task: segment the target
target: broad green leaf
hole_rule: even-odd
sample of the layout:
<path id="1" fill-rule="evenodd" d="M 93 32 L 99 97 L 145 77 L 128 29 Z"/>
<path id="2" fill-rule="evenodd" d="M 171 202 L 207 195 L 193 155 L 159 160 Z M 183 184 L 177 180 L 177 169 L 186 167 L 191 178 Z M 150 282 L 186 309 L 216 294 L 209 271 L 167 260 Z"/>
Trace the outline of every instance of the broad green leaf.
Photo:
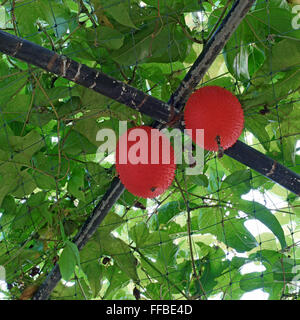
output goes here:
<path id="1" fill-rule="evenodd" d="M 200 279 L 204 289 L 207 294 L 215 287 L 217 283 L 216 278 L 220 277 L 224 270 L 228 268 L 229 264 L 229 260 L 225 260 L 225 253 L 221 248 L 217 247 L 210 247 L 200 242 L 196 242 L 196 243 L 200 250 L 199 249 L 200 254 L 204 254 L 204 257 L 200 260 L 202 261 L 201 266 L 201 277 Z M 196 290 L 201 293 L 200 287 Z M 197 285 L 197 281 L 195 281 L 195 285 Z"/>
<path id="2" fill-rule="evenodd" d="M 38 126 L 42 126 L 49 122 L 50 120 L 55 118 L 55 114 L 45 109 L 40 108 L 42 107 L 36 107 L 31 104 L 32 99 L 31 95 L 19 94 L 14 97 L 5 105 L 3 107 L 1 114 L 4 120 L 9 122 L 14 121 L 21 122 L 23 127 L 23 122 L 27 121 L 32 124 Z"/>
<path id="3" fill-rule="evenodd" d="M 125 206 L 131 207 L 135 205 L 136 201 L 137 201 L 141 202 L 146 208 L 147 203 L 147 199 L 145 199 L 139 198 L 135 196 L 131 193 L 128 191 L 126 189 L 119 199 L 119 203 Z"/>
<path id="4" fill-rule="evenodd" d="M 240 288 L 246 292 L 255 290 L 261 288 L 266 288 L 274 286 L 274 282 L 273 275 L 272 273 L 267 273 L 261 272 L 263 273 L 257 272 L 254 272 L 243 275 L 240 281 Z"/>
<path id="5" fill-rule="evenodd" d="M 83 107 L 88 109 L 92 107 L 95 109 L 106 109 L 107 111 L 107 105 L 110 101 L 110 99 L 94 91 L 84 87 L 80 86 L 77 86 L 72 89 L 72 96 L 74 96 L 79 97 Z"/>
<path id="6" fill-rule="evenodd" d="M 199 175 L 195 175 L 191 176 L 191 181 L 195 184 L 201 186 L 207 187 L 208 185 L 208 179 L 205 174 L 201 174 Z"/>
<path id="7" fill-rule="evenodd" d="M 279 281 L 286 282 L 294 281 L 294 285 L 298 278 L 299 281 L 300 260 L 300 259 L 294 259 L 283 257 L 285 258 L 279 259 L 274 263 L 272 270 L 274 273 L 274 280 Z"/>
<path id="8" fill-rule="evenodd" d="M 66 98 L 70 96 L 71 92 L 70 87 L 64 86 L 59 86 L 61 87 L 56 87 L 47 89 L 43 88 L 44 89 L 38 88 L 37 87 L 34 98 L 35 105 L 37 105 L 41 107 L 44 106 L 51 106 L 51 107 L 60 99 Z"/>
<path id="9" fill-rule="evenodd" d="M 16 188 L 11 192 L 12 195 L 18 197 L 16 198 L 21 198 L 33 192 L 36 187 L 36 184 L 33 178 L 29 173 L 25 171 L 22 171 L 17 175 L 15 177 Z"/>
<path id="10" fill-rule="evenodd" d="M 250 12 L 238 27 L 236 31 L 225 46 L 225 58 L 229 71 L 241 79 L 245 79 L 249 80 L 255 71 L 257 71 L 264 61 L 264 53 L 268 52 L 269 48 L 269 44 L 266 40 L 270 34 L 274 34 L 276 40 L 276 36 L 288 36 L 292 38 L 299 39 L 300 37 L 300 32 L 297 30 L 293 30 L 291 26 L 292 19 L 294 18 L 290 8 L 277 7 L 262 2 L 262 6 L 256 6 L 256 10 Z M 212 16 L 211 21 L 212 25 L 216 21 L 217 17 L 222 11 L 222 9 L 217 9 Z M 281 70 L 280 68 L 276 68 L 275 65 L 271 66 L 267 63 L 264 64 L 268 67 L 268 73 L 272 70 Z M 250 43 L 256 45 L 247 45 Z M 267 15 L 268 19 L 264 19 Z M 272 41 L 271 37 L 268 41 Z M 290 55 L 284 55 L 287 57 Z M 283 60 L 287 60 L 285 57 Z"/>
<path id="11" fill-rule="evenodd" d="M 105 3 L 102 1 L 100 1 L 104 3 L 102 8 L 106 11 L 119 23 L 125 26 L 136 29 L 136 27 L 133 23 L 130 16 L 130 7 L 127 2 L 116 2 L 113 0 L 106 0 Z"/>
<path id="12" fill-rule="evenodd" d="M 77 131 L 72 129 L 71 132 L 68 133 L 63 146 L 63 151 L 70 155 L 77 156 L 83 154 L 95 154 L 97 147 L 93 144 L 83 135 Z M 88 132 L 86 133 L 90 136 Z"/>
<path id="13" fill-rule="evenodd" d="M 33 130 L 23 136 L 8 136 L 7 141 L 0 146 L 1 149 L 9 153 L 7 155 L 7 161 L 9 157 L 12 162 L 15 162 L 17 167 L 22 166 L 30 166 L 30 161 L 32 158 L 32 156 L 44 146 L 44 140 L 37 131 Z M 1 160 L 1 154 L 0 156 L 0 162 Z"/>
<path id="14" fill-rule="evenodd" d="M 253 218 L 258 220 L 264 224 L 264 225 L 270 229 L 280 242 L 282 248 L 283 250 L 286 246 L 286 242 L 283 230 L 280 224 L 276 218 L 271 212 L 271 211 L 261 204 L 257 202 L 253 201 L 241 200 L 238 203 L 238 209 L 241 210 Z"/>
<path id="15" fill-rule="evenodd" d="M 87 164 L 86 162 L 86 173 L 87 177 L 93 181 L 98 185 L 102 186 L 106 186 L 111 180 L 111 178 L 108 173 L 106 169 L 105 169 L 97 163 L 92 162 L 88 162 Z"/>
<path id="16" fill-rule="evenodd" d="M 262 144 L 266 151 L 269 151 L 270 147 L 270 137 L 266 131 L 266 127 L 269 123 L 268 119 L 265 118 L 259 115 L 255 115 L 253 116 L 247 116 L 245 120 L 245 128 L 251 132 L 259 141 Z"/>
<path id="17" fill-rule="evenodd" d="M 263 66 L 255 75 L 252 84 L 253 84 L 242 98 L 241 101 L 244 108 L 248 109 L 257 106 L 273 106 L 281 100 L 285 98 L 300 87 L 300 74 L 297 66 L 300 64 L 300 57 L 299 53 L 300 41 L 285 39 L 273 45 L 271 53 L 268 53 L 267 58 Z M 270 70 L 274 70 L 274 78 L 278 72 L 286 72 L 278 80 L 274 80 L 269 83 L 265 83 L 265 75 L 269 73 Z M 286 48 L 289 48 L 290 55 L 286 55 Z"/>
<path id="18" fill-rule="evenodd" d="M 18 167 L 12 163 L 6 163 L 0 167 L 0 175 L 4 183 L 1 184 L 0 189 L 0 207 L 3 200 L 6 195 L 10 194 L 16 197 L 21 198 L 31 193 L 36 187 L 35 181 L 31 175 L 26 170 L 20 171 Z"/>
<path id="19" fill-rule="evenodd" d="M 100 144 L 101 143 L 96 141 L 97 134 L 100 129 L 100 127 L 96 120 L 94 119 L 82 119 L 84 120 L 79 120 L 74 126 L 74 130 L 75 130 L 81 134 L 83 136 L 89 140 L 89 142 L 93 144 L 94 145 L 99 146 Z"/>
<path id="20" fill-rule="evenodd" d="M 113 257 L 114 261 L 117 263 L 118 267 L 130 277 L 133 281 L 138 281 L 138 277 L 136 269 L 137 265 L 136 264 L 136 259 L 132 253 L 132 252 L 128 245 L 124 241 L 109 234 L 104 234 L 100 239 L 100 243 L 104 254 L 106 254 Z"/>
<path id="21" fill-rule="evenodd" d="M 6 181 L 6 183 L 0 185 L 0 207 L 2 204 L 2 202 L 5 196 L 17 188 L 17 184 L 15 180 L 16 177 L 14 173 L 9 173 L 5 175 L 2 175 L 2 179 Z"/>
<path id="22" fill-rule="evenodd" d="M 155 0 L 145 0 L 144 2 L 149 5 L 160 9 L 162 13 L 175 14 L 179 14 L 182 12 L 198 11 L 202 7 L 201 6 L 198 1 L 194 0 L 166 0 L 161 3 L 160 3 Z"/>
<path id="23" fill-rule="evenodd" d="M 169 202 L 164 205 L 160 206 L 160 207 L 158 210 L 158 219 L 159 225 L 165 224 L 167 223 L 173 218 L 179 214 L 186 211 L 187 209 L 185 204 L 183 200 L 181 201 L 175 201 Z"/>
<path id="24" fill-rule="evenodd" d="M 113 60 L 114 60 L 120 64 L 128 65 L 132 65 L 138 62 L 159 62 L 182 61 L 187 55 L 189 48 L 188 44 L 182 30 L 177 28 L 175 24 L 170 22 L 166 25 L 159 22 L 156 29 L 154 25 L 147 26 L 136 32 L 133 43 L 130 37 L 120 49 L 113 52 L 111 56 Z"/>
<path id="25" fill-rule="evenodd" d="M 254 80 L 254 84 L 258 84 L 262 82 L 261 76 L 268 73 L 270 70 L 274 70 L 276 72 L 283 71 L 288 69 L 297 68 L 299 64 L 300 60 L 300 55 L 299 50 L 300 44 L 299 40 L 288 39 L 284 39 L 279 42 L 274 44 L 270 53 L 268 53 L 267 58 L 263 65 L 256 75 L 256 79 Z M 286 48 L 289 48 L 289 54 L 283 54 L 286 52 Z"/>
<path id="26" fill-rule="evenodd" d="M 126 220 L 122 219 L 119 215 L 112 211 L 106 216 L 101 224 L 98 229 L 100 233 L 101 236 L 104 237 L 114 230 L 120 226 L 125 223 Z"/>
<path id="27" fill-rule="evenodd" d="M 117 267 L 113 268 L 109 268 L 105 270 L 105 275 L 107 279 L 109 282 L 109 286 L 105 292 L 104 297 L 104 299 L 111 300 L 114 295 L 117 292 L 122 288 L 127 285 L 130 279 L 125 272 L 124 272 Z"/>
<path id="28" fill-rule="evenodd" d="M 233 248 L 239 252 L 243 252 L 248 251 L 254 248 L 258 245 L 256 240 L 246 228 L 244 225 L 244 220 L 236 217 L 234 215 L 230 215 L 223 217 L 222 212 L 217 209 L 211 208 L 213 209 L 203 209 L 199 210 L 198 222 L 199 230 L 202 234 L 210 233 L 216 236 L 218 240 L 222 242 L 226 245 Z"/>
<path id="29" fill-rule="evenodd" d="M 297 152 L 296 148 L 299 138 L 297 132 L 300 132 L 300 125 L 298 120 L 300 113 L 300 103 L 294 103 L 287 106 L 288 105 L 283 105 L 278 108 L 277 113 L 279 117 L 279 121 L 272 123 L 272 127 L 275 128 L 275 137 L 281 141 L 277 141 L 277 144 L 280 149 L 282 149 L 283 157 L 287 163 L 292 163 L 293 167 L 297 163 L 296 158 Z M 280 136 L 285 138 L 281 139 L 280 140 Z"/>
<path id="30" fill-rule="evenodd" d="M 1 208 L 3 208 L 5 212 L 12 215 L 16 212 L 17 208 L 16 202 L 15 201 L 13 197 L 9 195 L 6 195 L 2 203 Z"/>
<path id="31" fill-rule="evenodd" d="M 74 168 L 71 174 L 71 176 L 68 182 L 68 191 L 74 196 L 80 200 L 85 200 L 84 191 L 84 170 L 78 167 Z"/>
<path id="32" fill-rule="evenodd" d="M 81 265 L 84 272 L 87 276 L 88 277 L 88 281 L 91 287 L 93 294 L 94 299 L 98 294 L 101 288 L 102 284 L 102 279 L 101 279 L 103 274 L 102 271 L 102 269 L 98 261 L 96 260 L 97 261 L 92 261 Z"/>
<path id="33" fill-rule="evenodd" d="M 1 59 L 0 60 L 0 91 L 1 89 L 0 101 L 1 105 L 4 105 L 15 95 L 24 87 L 28 80 L 28 75 L 26 72 L 11 70 L 10 69 L 6 63 Z"/>
<path id="34" fill-rule="evenodd" d="M 38 0 L 33 2 L 27 3 L 22 5 L 15 8 L 15 15 L 18 22 L 18 27 L 20 32 L 25 36 L 30 36 L 34 35 L 34 41 L 40 44 L 41 42 L 41 37 L 35 34 L 37 32 L 36 22 L 39 20 L 45 20 L 49 26 L 56 26 L 52 32 L 53 32 L 55 36 L 60 37 L 68 30 L 68 25 L 67 21 L 72 18 L 67 6 L 61 4 L 61 3 L 54 1 L 51 4 L 51 10 L 49 7 L 49 3 L 45 0 Z"/>
<path id="35" fill-rule="evenodd" d="M 147 249 L 148 247 L 152 247 L 156 246 L 160 243 L 161 239 L 158 232 L 152 232 L 151 234 L 147 226 L 144 222 L 142 222 L 135 225 L 135 226 L 131 228 L 129 234 L 131 238 L 135 243 L 137 248 L 142 249 Z"/>
<path id="36" fill-rule="evenodd" d="M 150 232 L 147 226 L 143 221 L 130 229 L 129 234 L 131 238 L 135 243 L 137 248 L 147 255 L 152 257 L 156 260 L 156 265 L 160 270 L 165 269 L 169 262 L 174 265 L 175 261 L 175 258 L 178 247 L 173 244 L 172 241 L 167 232 L 163 231 L 158 231 Z"/>
<path id="37" fill-rule="evenodd" d="M 232 186 L 242 183 L 249 183 L 250 175 L 250 171 L 248 170 L 239 170 L 226 177 L 224 181 L 222 182 L 228 184 Z"/>
<path id="38" fill-rule="evenodd" d="M 65 178 L 67 173 L 69 169 L 69 165 L 67 161 L 63 158 L 59 159 L 58 157 L 54 157 L 49 155 L 46 155 L 40 152 L 35 155 L 32 159 L 32 161 L 36 170 L 33 170 L 33 177 L 36 183 L 39 188 L 48 190 L 49 189 L 56 189 L 56 180 L 60 179 Z"/>
<path id="39" fill-rule="evenodd" d="M 102 26 L 99 28 L 87 31 L 87 37 L 88 39 L 92 44 L 94 47 L 102 46 L 108 49 L 115 50 L 119 49 L 123 44 L 124 40 L 124 35 L 118 31 L 108 27 Z"/>
<path id="40" fill-rule="evenodd" d="M 59 266 L 62 277 L 66 281 L 70 279 L 70 278 L 74 272 L 75 268 L 76 265 L 80 266 L 80 259 L 78 249 L 76 245 L 70 241 L 66 241 L 65 246 L 59 258 Z"/>
<path id="41" fill-rule="evenodd" d="M 222 186 L 225 190 L 229 188 L 229 189 L 233 195 L 238 197 L 242 194 L 246 194 L 250 191 L 251 187 L 250 178 L 251 180 L 251 174 L 249 170 L 238 170 L 233 173 L 225 178 L 223 182 Z"/>

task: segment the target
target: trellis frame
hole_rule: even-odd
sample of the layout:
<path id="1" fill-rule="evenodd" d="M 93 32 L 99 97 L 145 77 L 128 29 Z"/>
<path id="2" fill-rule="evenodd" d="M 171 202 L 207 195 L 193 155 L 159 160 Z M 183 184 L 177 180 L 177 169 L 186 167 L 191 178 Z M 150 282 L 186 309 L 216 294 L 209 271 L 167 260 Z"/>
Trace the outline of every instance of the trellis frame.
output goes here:
<path id="1" fill-rule="evenodd" d="M 255 2 L 255 0 L 236 0 L 230 11 L 212 37 L 206 44 L 203 50 L 177 89 L 172 95 L 167 104 L 135 88 L 95 70 L 33 43 L 2 31 L 0 31 L 0 51 L 6 54 L 53 73 L 104 95 L 151 117 L 156 121 L 153 125 L 162 128 L 177 120 L 188 98 L 205 74 L 238 26 Z M 253 169 L 268 178 L 281 185 L 295 194 L 300 195 L 300 176 L 282 165 L 243 143 L 238 141 L 234 146 L 224 152 L 225 154 Z M 110 210 L 125 190 L 119 178 L 114 178 L 110 187 L 94 209 L 92 213 L 75 237 L 73 241 L 80 251 L 97 229 Z M 59 266 L 56 265 L 32 298 L 36 300 L 43 300 L 48 299 L 51 293 L 61 278 Z M 181 123 L 176 124 L 183 130 Z"/>

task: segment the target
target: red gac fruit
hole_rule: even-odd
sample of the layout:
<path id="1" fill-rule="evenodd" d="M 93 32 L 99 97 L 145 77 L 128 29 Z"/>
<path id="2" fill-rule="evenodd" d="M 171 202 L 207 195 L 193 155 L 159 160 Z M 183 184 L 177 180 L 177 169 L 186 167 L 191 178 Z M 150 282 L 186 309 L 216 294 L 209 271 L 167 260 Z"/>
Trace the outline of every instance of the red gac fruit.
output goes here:
<path id="1" fill-rule="evenodd" d="M 166 136 L 158 130 L 147 126 L 141 126 L 127 130 L 127 132 L 121 136 L 117 144 L 116 153 L 116 169 L 119 175 L 121 181 L 128 191 L 136 196 L 144 198 L 153 198 L 165 192 L 172 183 L 175 176 L 175 172 L 176 168 L 174 150 Z M 141 131 L 135 129 L 142 129 L 143 135 L 139 136 Z M 151 160 L 151 155 L 154 160 L 156 157 L 156 162 Z M 124 164 L 124 159 L 128 161 Z M 134 138 L 132 134 L 136 135 Z"/>
<path id="2" fill-rule="evenodd" d="M 196 143 L 196 129 L 204 129 L 204 145 L 199 145 L 208 151 L 217 151 L 221 148 L 226 149 L 232 146 L 238 139 L 243 131 L 244 123 L 244 114 L 239 100 L 229 91 L 221 87 L 215 86 L 207 86 L 199 89 L 191 95 L 186 104 L 184 114 L 185 125 L 186 129 L 192 129 L 192 140 Z"/>

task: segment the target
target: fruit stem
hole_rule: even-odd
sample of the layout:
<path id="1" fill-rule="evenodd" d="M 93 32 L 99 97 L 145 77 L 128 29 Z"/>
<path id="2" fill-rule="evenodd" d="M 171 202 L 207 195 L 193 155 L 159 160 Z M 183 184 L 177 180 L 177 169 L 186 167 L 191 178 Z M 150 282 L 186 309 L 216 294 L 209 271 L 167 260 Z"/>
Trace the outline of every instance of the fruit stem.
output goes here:
<path id="1" fill-rule="evenodd" d="M 221 139 L 219 135 L 217 135 L 215 140 L 216 140 L 218 147 L 218 158 L 222 158 L 224 154 L 224 149 L 221 145 Z"/>

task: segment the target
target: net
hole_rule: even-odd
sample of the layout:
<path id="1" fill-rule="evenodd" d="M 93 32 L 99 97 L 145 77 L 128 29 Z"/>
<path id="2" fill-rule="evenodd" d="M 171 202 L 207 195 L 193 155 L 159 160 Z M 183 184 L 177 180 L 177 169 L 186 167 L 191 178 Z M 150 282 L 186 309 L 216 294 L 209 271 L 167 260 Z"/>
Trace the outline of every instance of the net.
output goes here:
<path id="1" fill-rule="evenodd" d="M 0 276 L 3 299 L 26 299 L 48 297 L 55 300 L 70 299 L 145 299 L 149 300 L 210 299 L 240 300 L 253 297 L 263 299 L 299 299 L 299 175 L 299 86 L 300 43 L 299 6 L 285 1 L 249 1 L 251 8 L 244 19 L 234 26 L 235 11 L 248 1 L 160 1 L 156 0 L 132 1 L 60 1 L 40 0 L 36 1 L 1 1 L 0 10 L 0 48 L 2 52 L 0 63 L 0 213 Z M 239 98 L 245 114 L 245 128 L 238 145 L 221 156 L 213 152 L 204 151 L 204 167 L 199 175 L 187 175 L 188 163 L 178 164 L 173 184 L 164 194 L 154 199 L 137 198 L 122 187 L 115 170 L 113 152 L 98 152 L 101 144 L 97 136 L 100 129 L 112 129 L 118 136 L 121 121 L 127 121 L 128 126 L 153 125 L 153 120 L 169 123 L 169 105 L 173 105 L 176 113 L 180 113 L 189 94 L 195 89 L 207 85 L 216 85 L 226 88 Z M 101 94 L 96 91 L 101 74 L 109 75 L 117 85 L 121 81 L 130 87 L 121 86 L 118 92 L 103 80 Z M 2 35 L 8 33 L 36 44 L 26 51 L 28 44 L 8 37 L 5 43 Z M 53 60 L 39 46 L 54 51 Z M 143 93 L 147 93 L 153 104 L 147 104 Z M 210 53 L 209 49 L 218 47 L 220 53 Z M 231 28 L 238 28 L 224 41 Z M 208 69 L 202 67 L 206 58 Z M 130 91 L 132 86 L 140 91 Z"/>

